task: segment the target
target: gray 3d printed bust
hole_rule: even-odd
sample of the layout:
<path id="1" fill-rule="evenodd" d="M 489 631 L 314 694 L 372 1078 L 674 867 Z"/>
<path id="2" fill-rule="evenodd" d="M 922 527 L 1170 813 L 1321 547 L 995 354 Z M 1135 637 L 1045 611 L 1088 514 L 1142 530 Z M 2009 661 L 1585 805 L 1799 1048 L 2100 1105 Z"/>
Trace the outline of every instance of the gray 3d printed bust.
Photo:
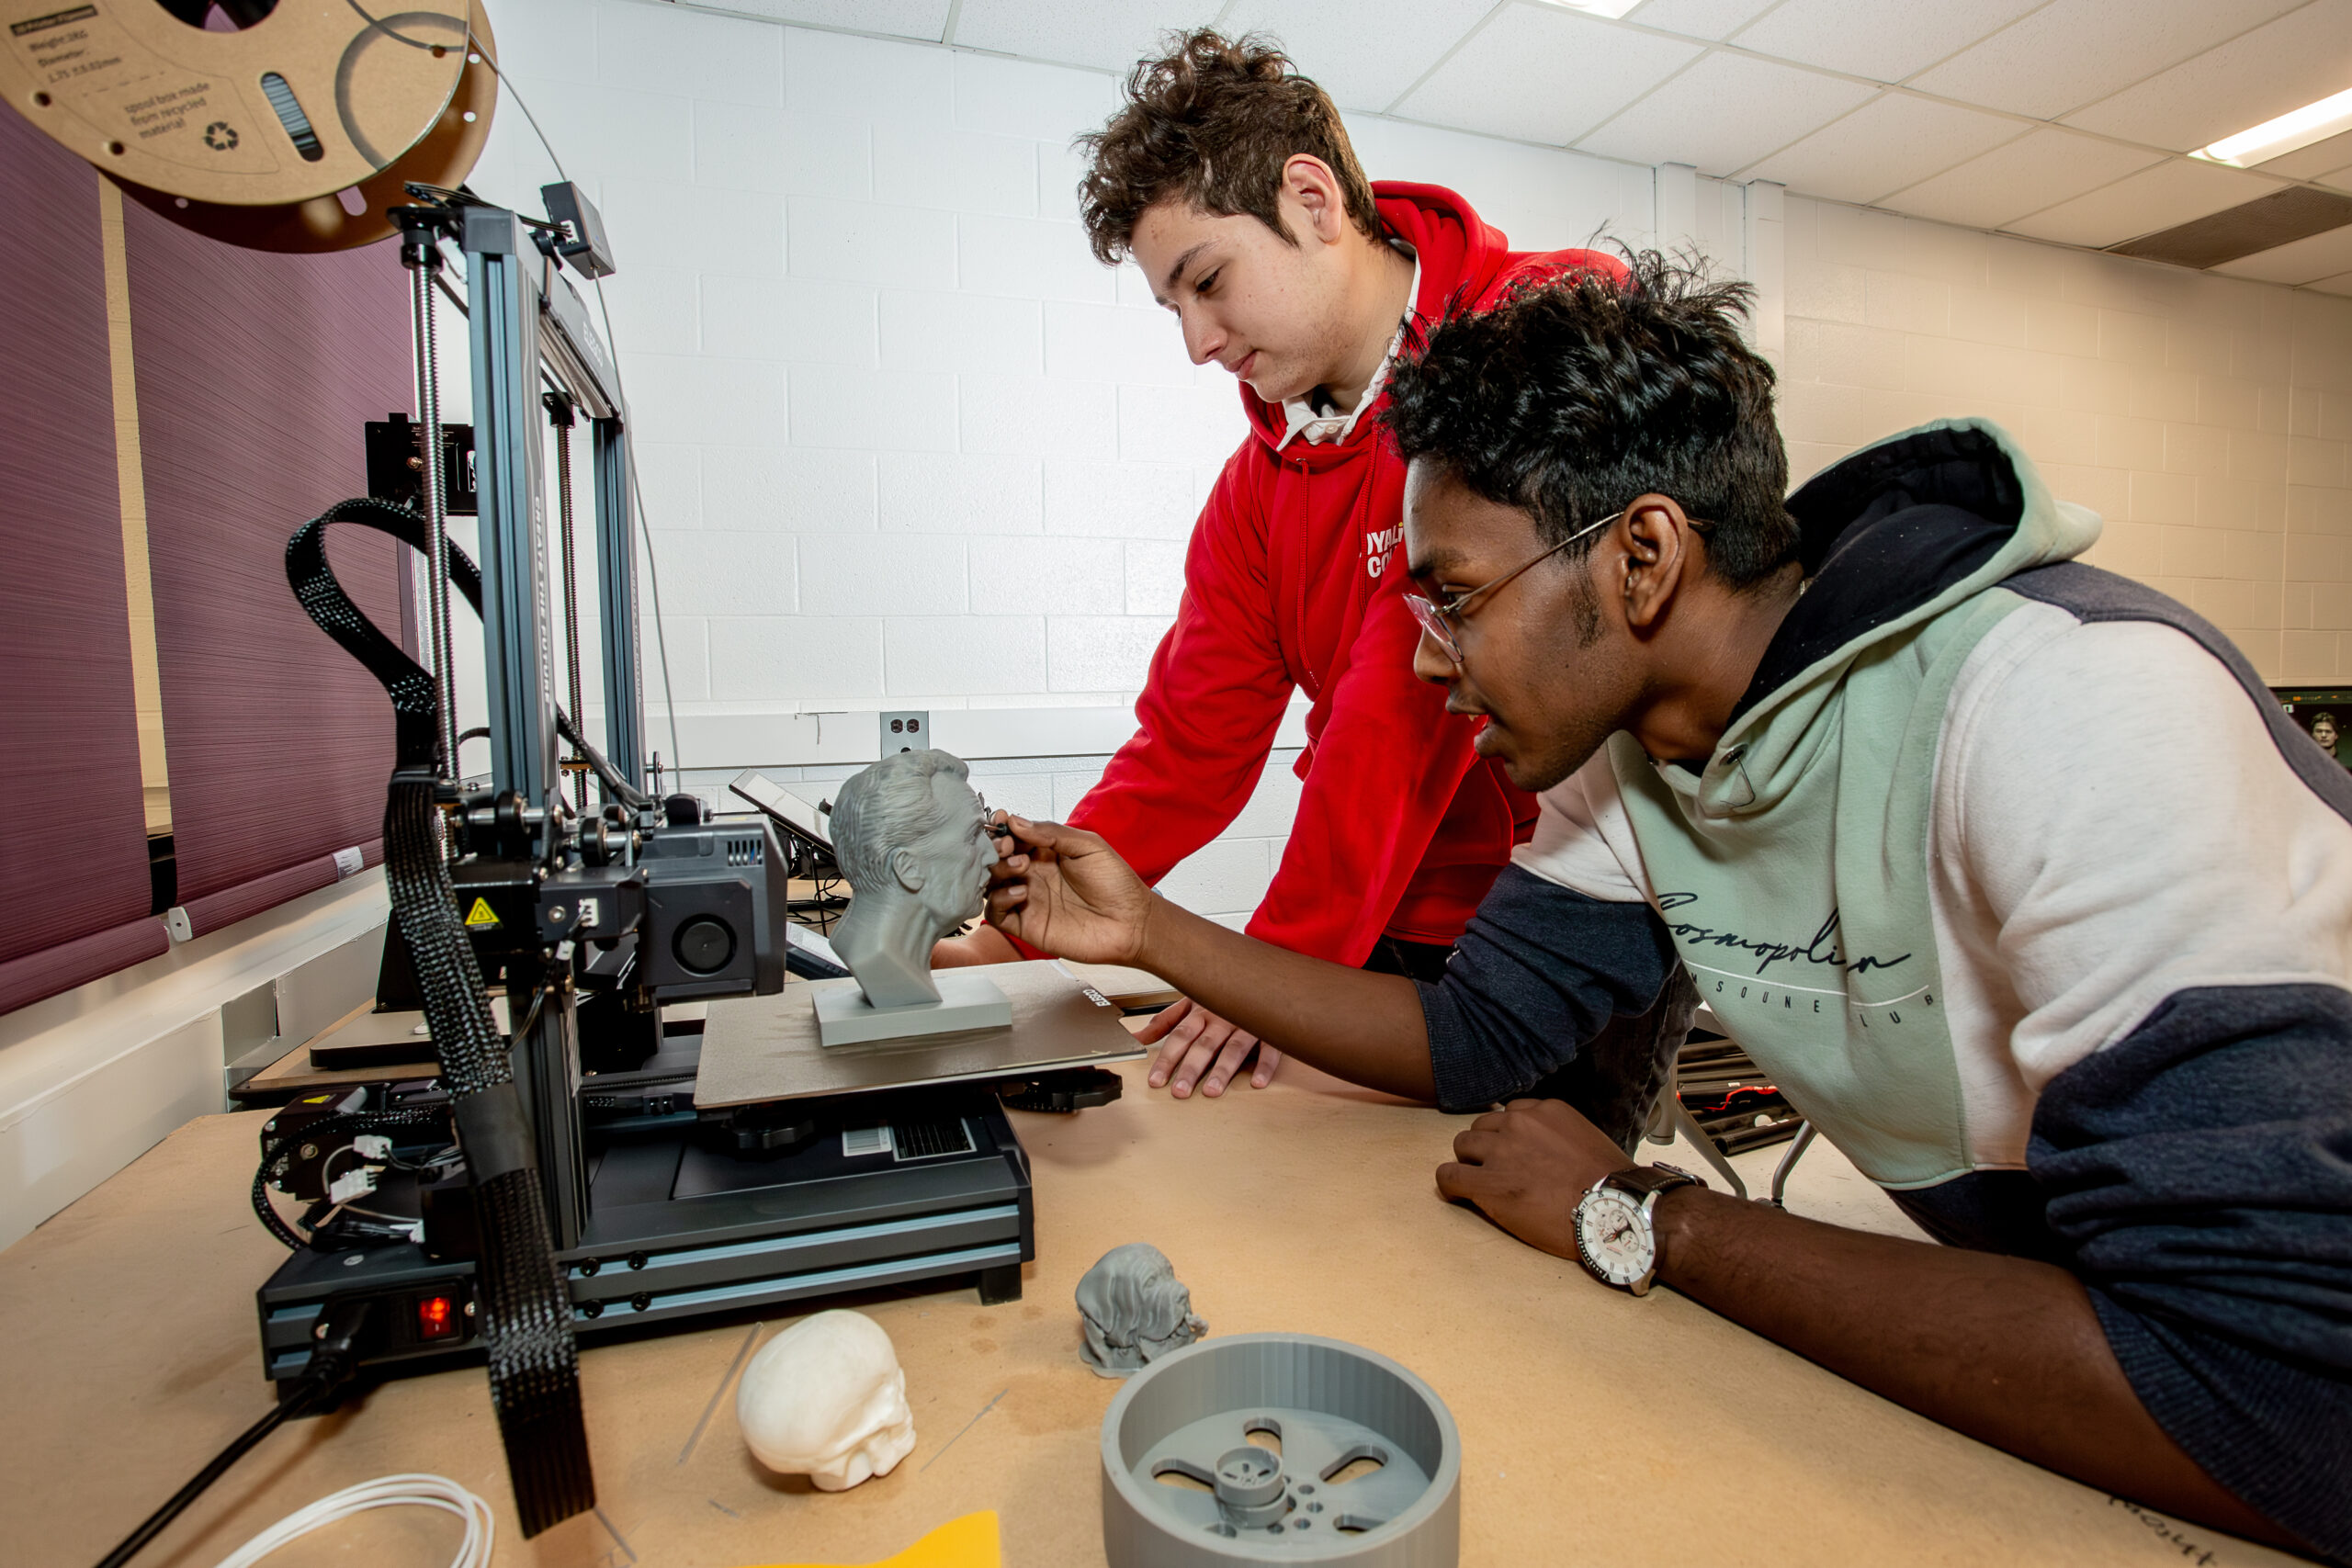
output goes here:
<path id="1" fill-rule="evenodd" d="M 831 1044 L 1010 1023 L 1010 1007 L 994 983 L 959 970 L 936 977 L 929 965 L 933 945 L 982 910 L 989 870 L 998 859 L 981 803 L 968 784 L 967 765 L 944 750 L 926 750 L 898 752 L 852 776 L 836 793 L 831 820 L 835 857 L 854 893 L 849 908 L 831 936 L 834 951 L 854 974 L 863 996 L 827 990 L 818 997 L 821 1043 Z"/>
<path id="2" fill-rule="evenodd" d="M 1149 1244 L 1133 1243 L 1111 1249 L 1082 1278 L 1075 1293 L 1083 1325 L 1083 1359 L 1099 1376 L 1125 1377 L 1150 1362 L 1193 1343 L 1206 1332 L 1206 1325 L 1193 1314 L 1188 1290 L 1176 1277 L 1168 1258 Z"/>

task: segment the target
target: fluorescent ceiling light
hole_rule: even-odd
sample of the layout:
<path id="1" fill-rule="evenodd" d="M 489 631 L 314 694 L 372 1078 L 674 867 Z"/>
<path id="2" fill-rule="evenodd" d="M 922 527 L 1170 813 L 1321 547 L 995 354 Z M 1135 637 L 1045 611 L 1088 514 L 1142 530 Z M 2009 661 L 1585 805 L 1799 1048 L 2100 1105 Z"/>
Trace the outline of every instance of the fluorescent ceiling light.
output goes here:
<path id="1" fill-rule="evenodd" d="M 2352 129 L 2352 88 L 2295 110 L 2215 142 L 2190 154 L 2194 157 L 2245 168 L 2279 157 Z"/>
<path id="2" fill-rule="evenodd" d="M 1544 4 L 1559 8 L 1570 9 L 1602 17 L 1613 19 L 1622 17 L 1640 5 L 1644 0 L 1540 0 Z"/>

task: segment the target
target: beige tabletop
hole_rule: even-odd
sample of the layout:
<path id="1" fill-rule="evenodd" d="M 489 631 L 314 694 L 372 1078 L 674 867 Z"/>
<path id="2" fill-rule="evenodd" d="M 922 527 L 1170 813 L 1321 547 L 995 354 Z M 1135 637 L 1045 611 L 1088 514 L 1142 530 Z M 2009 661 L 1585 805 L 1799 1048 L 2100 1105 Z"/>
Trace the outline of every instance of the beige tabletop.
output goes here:
<path id="1" fill-rule="evenodd" d="M 1185 1103 L 1143 1089 L 1141 1063 L 1125 1065 L 1125 1100 L 1069 1117 L 1015 1115 L 1035 1168 L 1037 1251 L 1020 1302 L 984 1309 L 968 1288 L 851 1298 L 895 1339 L 918 1424 L 919 1446 L 893 1474 L 837 1495 L 763 1472 L 739 1438 L 729 1381 L 741 1355 L 794 1314 L 593 1344 L 582 1371 L 601 1507 L 526 1542 L 520 1540 L 480 1366 L 393 1381 L 270 1437 L 139 1560 L 143 1568 L 206 1568 L 280 1517 L 335 1489 L 390 1472 L 437 1471 L 488 1497 L 500 1517 L 499 1563 L 660 1568 L 875 1561 L 969 1510 L 998 1510 L 1008 1565 L 1100 1563 L 1099 1422 L 1117 1386 L 1081 1367 L 1072 1292 L 1079 1276 L 1112 1245 L 1148 1239 L 1170 1255 L 1214 1335 L 1285 1329 L 1348 1339 L 1402 1361 L 1448 1402 L 1464 1440 L 1463 1564 L 2158 1564 L 2188 1560 L 2235 1565 L 2294 1561 L 2201 1528 L 2172 1526 L 1943 1429 L 1837 1379 L 1668 1292 L 1627 1298 L 1435 1197 L 1430 1174 L 1462 1121 L 1385 1100 L 1289 1064 L 1270 1089 Z M 86 1566 L 266 1408 L 252 1292 L 283 1255 L 245 1208 L 260 1112 L 199 1120 L 0 1256 L 0 1556 L 12 1564 Z M 269 1560 L 440 1568 L 455 1547 L 457 1521 L 419 1510 L 379 1510 Z M 1883 1214 L 1883 1201 L 1825 1149 L 1801 1168 L 1792 1209 Z M 1740 1162 L 1752 1185 L 1770 1172 L 1773 1149 Z"/>

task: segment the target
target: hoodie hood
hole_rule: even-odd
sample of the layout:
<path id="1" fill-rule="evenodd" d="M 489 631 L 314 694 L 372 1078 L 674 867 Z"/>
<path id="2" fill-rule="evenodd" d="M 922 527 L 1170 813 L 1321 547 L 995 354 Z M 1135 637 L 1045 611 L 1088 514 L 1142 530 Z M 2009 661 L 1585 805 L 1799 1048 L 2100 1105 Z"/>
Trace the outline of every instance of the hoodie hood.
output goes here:
<path id="1" fill-rule="evenodd" d="M 1419 292 L 1413 302 L 1415 329 L 1422 332 L 1440 319 L 1457 294 L 1482 299 L 1512 262 L 1505 234 L 1479 218 L 1457 194 L 1439 186 L 1398 182 L 1375 182 L 1373 187 L 1385 238 L 1411 246 L 1419 262 Z M 1316 470 L 1349 461 L 1380 436 L 1375 412 L 1385 400 L 1385 391 L 1365 412 L 1347 439 L 1317 447 L 1302 441 L 1283 456 L 1295 463 Z M 1270 452 L 1279 449 L 1287 427 L 1282 405 L 1262 400 L 1245 383 L 1240 386 L 1242 402 L 1252 431 Z"/>
<path id="2" fill-rule="evenodd" d="M 1767 649 L 1706 773 L 1711 781 L 1728 757 L 1755 793 L 1755 800 L 1722 803 L 1747 809 L 1779 795 L 1810 756 L 1809 732 L 1855 661 L 2010 576 L 2078 556 L 2100 536 L 2100 518 L 2085 507 L 2054 499 L 2031 462 L 2007 432 L 1988 420 L 1938 421 L 1894 435 L 1843 459 L 1805 483 L 1786 503 L 1800 527 L 1800 553 L 1808 583 Z"/>
<path id="3" fill-rule="evenodd" d="M 1931 1187 L 2010 1155 L 1972 1136 L 1968 1082 L 1987 1081 L 1979 1059 L 1955 1048 L 1929 867 L 1939 764 L 1952 692 L 1976 649 L 2027 598 L 2000 585 L 2016 575 L 2069 559 L 2098 536 L 2096 515 L 2056 501 L 2006 433 L 1981 420 L 1931 423 L 1880 442 L 1827 469 L 1789 499 L 1808 583 L 1771 641 L 1748 694 L 1703 770 L 1649 761 L 1625 731 L 1611 737 L 1608 759 L 1657 908 L 1702 995 L 1765 1074 L 1866 1175 L 1883 1187 Z"/>

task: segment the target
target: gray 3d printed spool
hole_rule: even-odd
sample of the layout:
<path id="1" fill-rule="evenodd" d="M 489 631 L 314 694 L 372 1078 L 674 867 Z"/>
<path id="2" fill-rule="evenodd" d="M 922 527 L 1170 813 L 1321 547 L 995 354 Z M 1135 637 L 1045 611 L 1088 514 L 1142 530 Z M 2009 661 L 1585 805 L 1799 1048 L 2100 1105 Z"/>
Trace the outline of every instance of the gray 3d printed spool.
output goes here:
<path id="1" fill-rule="evenodd" d="M 1310 1563 L 1325 1568 L 1455 1568 L 1459 1549 L 1460 1440 L 1450 1413 L 1425 1382 L 1391 1359 L 1337 1340 L 1288 1334 L 1257 1334 L 1206 1340 L 1153 1363 L 1128 1381 L 1106 1413 L 1101 1437 L 1106 1556 L 1110 1568 L 1181 1568 L 1233 1563 Z"/>

